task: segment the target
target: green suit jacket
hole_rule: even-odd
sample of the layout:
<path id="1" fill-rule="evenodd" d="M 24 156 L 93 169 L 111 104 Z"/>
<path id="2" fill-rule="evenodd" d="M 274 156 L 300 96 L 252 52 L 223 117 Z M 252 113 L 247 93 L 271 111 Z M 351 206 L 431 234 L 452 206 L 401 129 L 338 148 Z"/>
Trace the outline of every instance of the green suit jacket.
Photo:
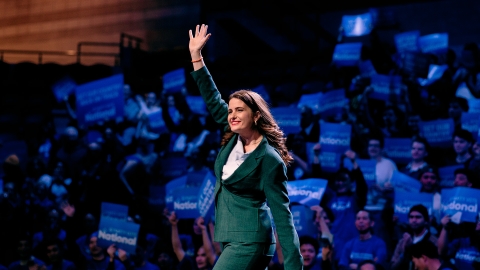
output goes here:
<path id="1" fill-rule="evenodd" d="M 270 216 L 273 216 L 276 230 L 283 253 L 285 269 L 303 269 L 303 260 L 300 253 L 298 237 L 293 224 L 293 220 L 289 207 L 289 200 L 287 190 L 286 166 L 277 151 L 269 145 L 265 135 L 257 147 L 234 172 L 230 177 L 221 181 L 222 171 L 231 151 L 237 142 L 237 133 L 226 145 L 222 146 L 216 160 L 214 169 L 216 177 L 215 196 L 215 213 L 216 217 L 215 236 L 215 241 L 220 242 L 275 243 Z M 217 123 L 227 126 L 228 105 L 221 97 L 206 67 L 191 73 L 198 86 L 209 111 Z"/>

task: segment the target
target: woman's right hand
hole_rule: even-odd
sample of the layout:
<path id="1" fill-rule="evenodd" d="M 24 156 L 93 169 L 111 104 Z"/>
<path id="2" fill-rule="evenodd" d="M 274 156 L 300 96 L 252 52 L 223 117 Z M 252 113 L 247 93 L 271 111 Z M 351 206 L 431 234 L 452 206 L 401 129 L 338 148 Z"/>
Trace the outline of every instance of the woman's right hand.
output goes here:
<path id="1" fill-rule="evenodd" d="M 200 25 L 197 25 L 195 31 L 195 35 L 193 35 L 192 30 L 189 30 L 190 41 L 189 42 L 189 49 L 193 60 L 199 59 L 201 56 L 201 51 L 212 34 L 208 33 L 207 35 L 208 26 L 204 24 Z"/>

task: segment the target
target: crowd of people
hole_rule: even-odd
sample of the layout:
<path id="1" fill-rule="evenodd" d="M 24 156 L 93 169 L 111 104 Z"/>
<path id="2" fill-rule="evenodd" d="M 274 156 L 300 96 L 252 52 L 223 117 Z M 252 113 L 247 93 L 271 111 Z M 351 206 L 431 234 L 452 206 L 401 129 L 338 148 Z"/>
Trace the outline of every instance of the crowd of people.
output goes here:
<path id="1" fill-rule="evenodd" d="M 328 180 L 328 188 L 318 206 L 314 206 L 316 235 L 300 235 L 300 247 L 305 269 L 480 269 L 480 222 L 452 222 L 452 216 L 429 212 L 426 206 L 419 204 L 408 209 L 408 223 L 400 222 L 393 212 L 394 188 L 390 180 L 394 172 L 399 171 L 419 181 L 422 193 L 439 195 L 444 187 L 439 182 L 447 176 L 439 174 L 438 168 L 453 165 L 461 165 L 454 171 L 452 187 L 480 188 L 480 144 L 475 133 L 462 126 L 462 114 L 469 113 L 469 101 L 457 95 L 457 89 L 464 86 L 474 98 L 479 96 L 480 50 L 475 43 L 466 44 L 458 57 L 452 50 L 437 54 L 424 54 L 432 64 L 449 66 L 443 75 L 431 84 L 422 85 L 415 74 L 406 71 L 397 54 L 389 55 L 389 48 L 378 48 L 374 41 L 365 54 L 379 73 L 402 76 L 401 93 L 386 101 L 371 98 L 370 75 L 360 73 L 359 67 L 339 67 L 331 63 L 323 91 L 345 88 L 348 99 L 341 114 L 326 120 L 313 108 L 301 105 L 300 133 L 287 134 L 287 147 L 294 160 L 287 170 L 290 182 L 314 177 Z M 0 232 L 0 263 L 11 269 L 211 269 L 222 251 L 221 244 L 213 241 L 214 219 L 205 222 L 203 218 L 180 220 L 152 190 L 160 190 L 172 179 L 194 172 L 212 172 L 224 130 L 208 115 L 192 110 L 186 101 L 186 95 L 194 89 L 176 92 L 161 91 L 144 93 L 124 84 L 124 116 L 122 121 L 103 121 L 88 127 L 78 126 L 74 109 L 66 100 L 65 105 L 71 116 L 71 121 L 61 134 L 56 134 L 52 125 L 46 125 L 24 161 L 14 151 L 3 162 L 3 193 L 0 199 L 0 217 L 3 228 Z M 135 253 L 129 254 L 113 245 L 107 247 L 97 244 L 102 202 L 110 202 L 129 206 L 129 220 L 141 225 Z M 352 169 L 342 167 L 335 173 L 322 171 L 320 135 L 323 121 L 349 124 L 352 128 L 350 149 L 341 155 L 352 162 Z M 452 119 L 455 127 L 448 147 L 432 147 L 420 127 L 421 121 Z M 404 164 L 394 162 L 383 150 L 386 138 L 411 138 L 411 161 Z M 368 184 L 357 161 L 361 158 L 376 160 L 375 181 Z M 281 104 L 296 107 L 301 93 L 271 94 L 272 105 Z M 278 249 L 268 269 L 282 269 L 284 256 Z M 160 131 L 152 126 L 152 116 L 159 112 L 166 127 Z M 317 154 L 310 160 L 307 155 L 310 150 Z"/>

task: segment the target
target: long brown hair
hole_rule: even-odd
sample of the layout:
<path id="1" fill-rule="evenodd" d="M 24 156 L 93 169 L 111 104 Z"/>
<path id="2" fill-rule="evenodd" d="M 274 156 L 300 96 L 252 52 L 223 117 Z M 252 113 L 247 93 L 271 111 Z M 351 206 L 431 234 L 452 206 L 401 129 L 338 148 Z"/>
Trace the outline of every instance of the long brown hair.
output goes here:
<path id="1" fill-rule="evenodd" d="M 228 101 L 234 98 L 238 99 L 244 102 L 252 111 L 254 113 L 258 111 L 260 112 L 260 117 L 256 123 L 252 128 L 257 130 L 265 136 L 269 144 L 276 149 L 277 149 L 282 159 L 287 166 L 294 160 L 289 154 L 288 150 L 285 144 L 286 140 L 283 131 L 281 131 L 277 123 L 271 113 L 268 105 L 264 99 L 257 93 L 249 90 L 238 90 L 230 95 Z M 229 125 L 222 139 L 221 144 L 222 146 L 227 144 L 234 134 L 231 130 Z"/>

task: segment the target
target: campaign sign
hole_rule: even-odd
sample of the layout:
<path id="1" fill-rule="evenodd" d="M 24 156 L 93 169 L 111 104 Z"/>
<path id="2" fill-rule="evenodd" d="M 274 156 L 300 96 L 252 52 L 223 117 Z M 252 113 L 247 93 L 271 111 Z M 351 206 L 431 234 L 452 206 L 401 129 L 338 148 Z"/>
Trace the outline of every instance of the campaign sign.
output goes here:
<path id="1" fill-rule="evenodd" d="M 184 187 L 180 188 L 174 189 L 172 194 L 173 198 L 173 209 L 175 212 L 177 217 L 181 219 L 184 218 L 197 218 L 199 215 L 198 201 L 198 197 L 200 189 L 197 187 Z"/>
<path id="2" fill-rule="evenodd" d="M 327 92 L 322 95 L 319 109 L 322 119 L 327 119 L 331 117 L 335 117 L 337 115 L 341 114 L 344 107 L 346 103 L 345 91 L 343 88 L 338 90 L 332 90 Z"/>
<path id="3" fill-rule="evenodd" d="M 166 205 L 169 210 L 173 210 L 173 193 L 176 189 L 185 187 L 187 179 L 186 175 L 172 180 L 168 182 L 165 186 L 165 195 L 166 195 L 165 199 Z"/>
<path id="4" fill-rule="evenodd" d="M 301 131 L 300 122 L 301 117 L 301 113 L 299 108 L 289 107 L 278 107 L 273 109 L 272 107 L 271 112 L 281 129 L 285 134 L 285 135 L 297 133 Z"/>
<path id="5" fill-rule="evenodd" d="M 163 88 L 166 93 L 172 93 L 179 92 L 183 89 L 185 88 L 186 79 L 185 76 L 185 70 L 182 68 L 175 70 L 167 73 L 163 75 L 162 80 L 163 78 Z"/>
<path id="6" fill-rule="evenodd" d="M 318 112 L 320 109 L 320 104 L 321 98 L 323 94 L 320 92 L 321 93 L 305 94 L 301 95 L 297 107 L 300 108 L 304 106 L 310 107 L 314 112 Z"/>
<path id="7" fill-rule="evenodd" d="M 469 112 L 476 113 L 480 113 L 480 99 L 474 98 L 472 98 L 467 100 L 469 105 Z"/>
<path id="8" fill-rule="evenodd" d="M 397 190 L 402 190 L 408 192 L 415 193 L 419 193 L 421 188 L 421 184 L 418 180 L 411 177 L 398 171 L 394 171 L 392 175 L 391 182 L 392 186 Z"/>
<path id="9" fill-rule="evenodd" d="M 128 217 L 128 206 L 106 202 L 102 202 L 101 207 L 101 216 L 104 217 L 112 218 L 126 221 Z"/>
<path id="10" fill-rule="evenodd" d="M 288 195 L 290 199 L 290 202 L 297 202 L 309 206 L 319 205 L 321 199 L 324 193 L 327 186 L 328 181 L 323 179 L 317 179 L 311 178 L 309 179 L 300 180 L 292 181 L 287 181 L 287 187 Z"/>
<path id="11" fill-rule="evenodd" d="M 124 116 L 123 78 L 123 74 L 119 74 L 103 79 L 80 85 L 75 88 L 76 102 L 76 112 L 79 125 L 90 125 L 102 121 L 110 119 L 116 119 Z"/>
<path id="12" fill-rule="evenodd" d="M 113 244 L 118 248 L 125 250 L 129 254 L 135 254 L 138 235 L 140 225 L 135 223 L 116 219 L 112 219 L 107 217 L 102 217 L 100 220 L 98 235 L 98 245 L 106 248 Z"/>
<path id="13" fill-rule="evenodd" d="M 208 172 L 200 188 L 200 192 L 198 195 L 198 209 L 200 216 L 204 217 L 207 224 L 210 216 L 214 214 L 214 204 L 215 196 L 214 192 L 216 181 L 216 177 L 210 172 Z"/>
<path id="14" fill-rule="evenodd" d="M 450 215 L 453 219 L 457 219 L 461 221 L 468 222 L 476 222 L 477 216 L 479 212 L 478 206 L 480 198 L 480 190 L 471 188 L 461 187 L 456 187 L 449 189 L 443 189 L 441 192 L 441 200 L 443 216 L 446 215 Z"/>
<path id="15" fill-rule="evenodd" d="M 320 144 L 322 145 L 320 157 L 321 166 L 323 171 L 330 172 L 336 172 L 340 168 L 341 156 L 344 154 L 346 150 L 350 149 L 351 129 L 351 125 L 342 124 L 338 124 L 322 122 L 321 125 L 320 140 Z"/>
<path id="16" fill-rule="evenodd" d="M 376 167 L 377 161 L 373 159 L 356 159 L 356 161 L 361 171 L 368 186 L 370 187 L 376 184 Z M 344 167 L 350 170 L 354 169 L 353 168 L 353 165 L 350 159 L 346 158 L 344 160 Z"/>
<path id="17" fill-rule="evenodd" d="M 435 33 L 437 34 L 433 34 L 422 36 L 418 38 L 418 42 L 420 50 L 424 53 L 446 53 L 448 49 L 448 33 Z"/>
<path id="18" fill-rule="evenodd" d="M 441 78 L 446 70 L 448 69 L 448 65 L 438 65 L 430 64 L 428 74 L 426 79 L 422 78 L 418 78 L 418 81 L 421 86 L 426 86 L 430 85 Z"/>
<path id="19" fill-rule="evenodd" d="M 52 90 L 57 101 L 57 102 L 61 102 L 72 93 L 74 92 L 77 85 L 73 79 L 67 76 L 53 84 L 52 86 Z"/>
<path id="20" fill-rule="evenodd" d="M 158 111 L 148 114 L 148 120 L 149 126 L 151 130 L 152 131 L 159 134 L 167 130 L 162 114 L 162 110 L 158 110 Z"/>
<path id="21" fill-rule="evenodd" d="M 395 190 L 394 210 L 395 216 L 397 216 L 400 222 L 408 223 L 409 218 L 408 217 L 409 212 L 411 207 L 418 204 L 425 206 L 428 210 L 429 215 L 433 214 L 432 213 L 433 207 L 433 194 L 425 193 L 417 193 L 407 192 L 399 190 Z"/>
<path id="22" fill-rule="evenodd" d="M 165 180 L 173 179 L 181 176 L 186 174 L 187 172 L 187 161 L 185 157 L 169 157 L 161 160 L 162 175 Z"/>
<path id="23" fill-rule="evenodd" d="M 165 189 L 165 185 L 151 184 L 149 186 L 149 192 L 148 201 L 150 205 L 158 206 L 161 205 L 166 205 L 165 202 L 165 197 L 166 193 Z"/>
<path id="24" fill-rule="evenodd" d="M 207 115 L 208 114 L 205 102 L 201 96 L 186 96 L 186 101 L 191 111 L 197 114 L 203 115 Z"/>
<path id="25" fill-rule="evenodd" d="M 358 67 L 360 71 L 360 75 L 364 76 L 369 77 L 377 73 L 371 61 L 371 60 L 368 59 L 364 61 L 359 61 L 358 66 Z"/>
<path id="26" fill-rule="evenodd" d="M 429 69 L 429 65 L 431 64 L 432 60 L 430 56 L 426 54 L 419 52 L 406 52 L 402 54 L 402 65 L 401 63 L 402 68 L 405 73 L 416 77 L 427 78 Z"/>
<path id="27" fill-rule="evenodd" d="M 308 207 L 304 205 L 294 205 L 291 207 L 291 211 L 295 228 L 299 236 L 303 236 L 307 235 L 312 237 L 316 235 L 317 229 L 314 224 L 315 212 Z"/>
<path id="28" fill-rule="evenodd" d="M 336 65 L 340 67 L 345 66 L 356 66 L 361 57 L 361 55 L 362 43 L 344 43 L 342 44 L 337 44 L 335 47 L 332 60 Z"/>
<path id="29" fill-rule="evenodd" d="M 462 122 L 462 128 L 471 132 L 474 137 L 475 140 L 477 140 L 480 127 L 480 112 L 474 113 L 469 113 L 471 112 L 465 113 L 466 112 L 462 113 L 461 124 Z"/>
<path id="30" fill-rule="evenodd" d="M 418 52 L 419 50 L 418 43 L 418 39 L 420 36 L 420 31 L 416 30 L 417 31 L 410 31 L 397 34 L 394 36 L 394 40 L 396 48 L 398 53 L 403 53 L 409 51 L 414 52 Z"/>
<path id="31" fill-rule="evenodd" d="M 395 76 L 376 74 L 371 76 L 371 87 L 373 88 L 373 92 L 370 93 L 369 98 L 387 101 L 390 100 L 390 96 L 393 95 L 399 96 L 400 94 L 401 80 L 401 76 Z"/>
<path id="32" fill-rule="evenodd" d="M 454 171 L 459 168 L 464 168 L 464 165 L 454 165 L 450 166 L 447 166 L 438 168 L 438 171 L 441 179 L 440 180 L 440 186 L 443 188 L 450 188 L 454 186 L 454 179 L 455 181 Z"/>
<path id="33" fill-rule="evenodd" d="M 384 145 L 384 150 L 389 158 L 390 158 L 397 163 L 406 164 L 411 160 L 411 143 L 412 145 L 411 139 L 405 138 L 385 138 Z"/>
<path id="34" fill-rule="evenodd" d="M 367 35 L 372 31 L 373 24 L 372 21 L 372 17 L 371 13 L 364 13 L 366 14 L 354 15 L 344 15 L 342 18 L 342 25 L 344 33 L 344 36 L 349 37 L 353 37 Z"/>
<path id="35" fill-rule="evenodd" d="M 427 122 L 422 121 L 420 124 L 420 128 L 421 134 L 423 134 L 431 146 L 438 147 L 447 147 L 451 146 L 452 135 L 454 130 L 454 124 L 453 119 L 440 119 L 442 120 L 426 121 Z"/>

